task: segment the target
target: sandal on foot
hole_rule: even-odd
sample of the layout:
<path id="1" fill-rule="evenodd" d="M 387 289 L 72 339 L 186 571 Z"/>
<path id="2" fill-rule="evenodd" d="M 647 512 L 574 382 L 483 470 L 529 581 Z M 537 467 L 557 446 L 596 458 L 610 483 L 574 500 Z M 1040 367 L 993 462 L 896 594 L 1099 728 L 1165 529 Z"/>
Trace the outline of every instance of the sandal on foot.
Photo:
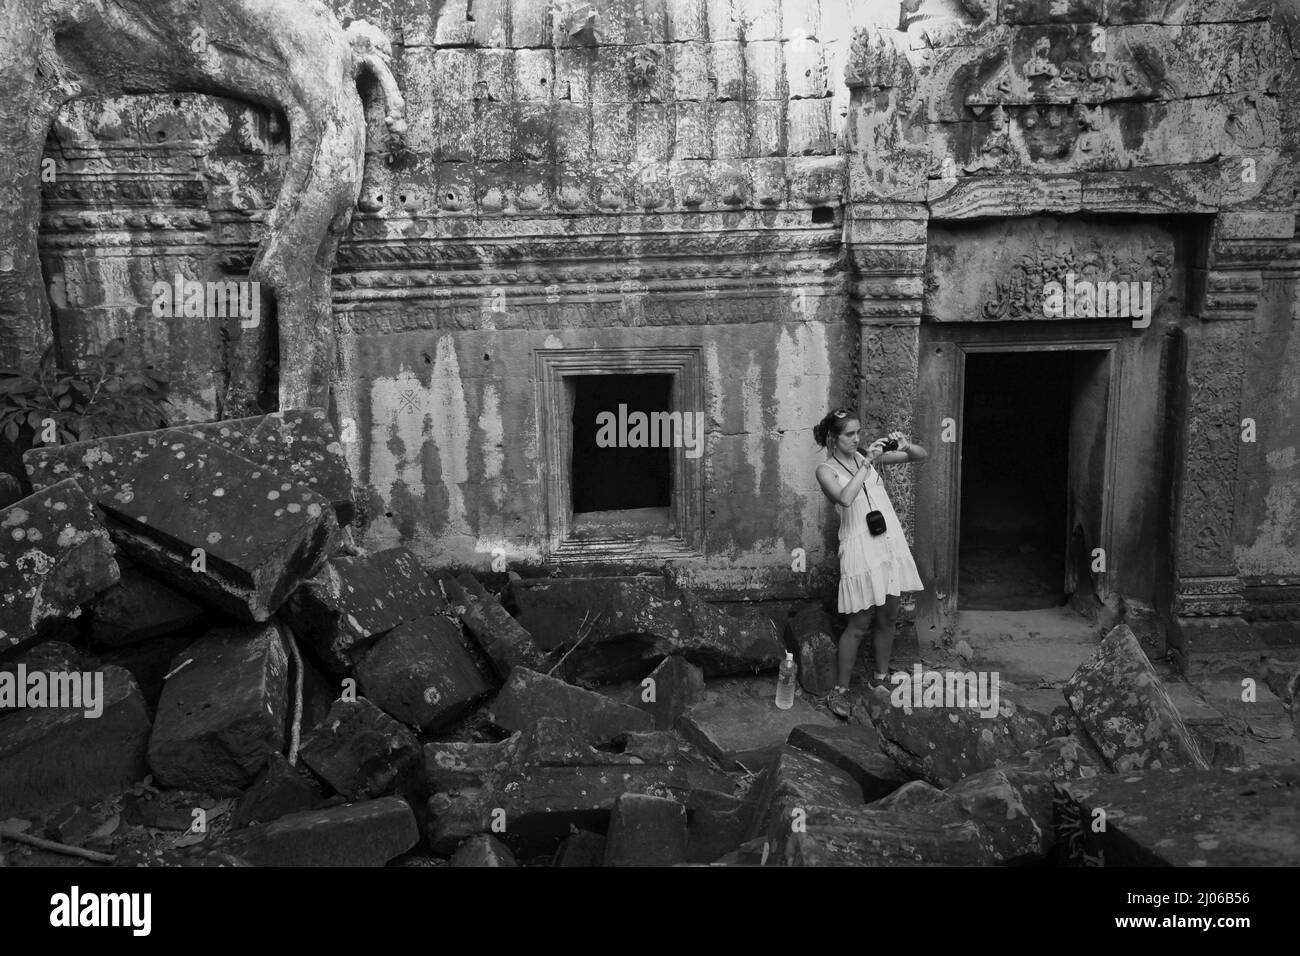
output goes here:
<path id="1" fill-rule="evenodd" d="M 826 697 L 825 702 L 832 713 L 843 718 L 848 718 L 851 714 L 852 708 L 846 696 L 847 692 L 846 688 L 835 687 Z"/>
<path id="2" fill-rule="evenodd" d="M 891 667 L 889 672 L 882 676 L 878 676 L 873 673 L 868 676 L 868 683 L 874 687 L 883 687 L 887 689 L 892 689 L 896 684 L 894 678 L 896 674 L 901 674 L 910 680 L 912 675 L 906 672 Z"/>

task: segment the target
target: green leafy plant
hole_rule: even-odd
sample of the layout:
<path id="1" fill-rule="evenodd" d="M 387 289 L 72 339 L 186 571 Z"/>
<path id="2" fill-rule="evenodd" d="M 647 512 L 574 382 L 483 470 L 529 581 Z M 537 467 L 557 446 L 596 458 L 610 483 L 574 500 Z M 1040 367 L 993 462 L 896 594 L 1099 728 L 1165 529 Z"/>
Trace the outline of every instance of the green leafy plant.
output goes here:
<path id="1" fill-rule="evenodd" d="M 45 428 L 46 420 L 53 419 L 60 444 L 167 426 L 163 406 L 168 404 L 169 379 L 149 366 L 138 366 L 124 360 L 125 343 L 116 338 L 100 354 L 87 356 L 79 370 L 65 370 L 55 366 L 52 349 L 47 351 L 35 372 L 0 368 L 0 434 L 21 451 L 32 446 Z"/>

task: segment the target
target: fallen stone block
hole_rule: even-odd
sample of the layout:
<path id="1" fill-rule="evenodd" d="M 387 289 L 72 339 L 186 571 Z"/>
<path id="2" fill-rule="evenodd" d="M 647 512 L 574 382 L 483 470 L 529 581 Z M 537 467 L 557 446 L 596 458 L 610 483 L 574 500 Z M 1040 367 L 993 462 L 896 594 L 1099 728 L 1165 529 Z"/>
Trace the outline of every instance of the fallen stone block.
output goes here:
<path id="1" fill-rule="evenodd" d="M 628 615 L 630 606 L 634 606 L 647 596 L 662 598 L 666 592 L 666 581 L 660 576 L 521 579 L 510 583 L 509 596 L 518 611 L 517 621 L 533 638 L 543 651 L 549 651 L 574 642 L 585 627 L 591 632 L 588 640 L 599 640 L 618 632 L 618 622 Z"/>
<path id="2" fill-rule="evenodd" d="M 862 720 L 867 713 L 882 741 L 882 750 L 909 776 L 922 778 L 941 788 L 950 786 L 965 777 L 1014 759 L 1049 739 L 1049 719 L 1003 697 L 996 715 L 987 718 L 976 707 L 960 707 L 895 705 L 889 688 L 879 687 L 867 690 L 854 710 L 854 721 Z"/>
<path id="3" fill-rule="evenodd" d="M 1130 628 L 1122 625 L 1113 629 L 1103 640 L 1093 658 L 1076 670 L 1064 688 L 1065 699 L 1114 772 L 1175 767 L 1206 769 L 1208 765 Z"/>
<path id="4" fill-rule="evenodd" d="M 622 742 L 624 755 L 636 758 L 646 763 L 668 763 L 678 758 L 683 753 L 679 737 L 671 731 L 648 731 L 646 732 L 630 732 L 617 738 L 616 742 Z"/>
<path id="5" fill-rule="evenodd" d="M 21 709 L 27 705 L 29 692 L 36 695 L 36 684 L 45 687 L 39 693 L 40 706 L 44 706 L 49 699 L 51 675 L 62 675 L 96 669 L 88 666 L 86 658 L 70 644 L 62 641 L 47 641 L 29 646 L 16 657 L 0 663 L 0 714 Z M 79 688 L 84 692 L 84 682 Z"/>
<path id="6" fill-rule="evenodd" d="M 1052 779 L 1062 780 L 1087 778 L 1106 771 L 1099 754 L 1096 753 L 1090 742 L 1074 734 L 1052 738 L 1016 758 L 998 762 L 1000 767 L 1031 772 L 1044 772 Z"/>
<path id="7" fill-rule="evenodd" d="M 242 456 L 265 466 L 277 476 L 312 489 L 332 503 L 339 525 L 349 524 L 356 514 L 352 494 L 353 483 L 343 449 L 324 410 L 310 408 L 271 413 L 263 417 L 248 437 L 235 451 Z"/>
<path id="8" fill-rule="evenodd" d="M 579 830 L 565 838 L 556 852 L 552 865 L 559 867 L 603 867 L 605 853 L 606 837 L 602 834 L 584 830 Z"/>
<path id="9" fill-rule="evenodd" d="M 838 679 L 838 645 L 831 616 L 819 605 L 807 605 L 791 614 L 786 624 L 784 638 L 785 648 L 794 654 L 798 667 L 798 677 L 800 684 L 806 692 L 819 696 L 827 693 L 835 687 Z"/>
<path id="10" fill-rule="evenodd" d="M 1290 765 L 1243 770 L 1171 768 L 1101 776 L 1056 784 L 1055 822 L 1057 842 L 1063 862 L 1075 865 L 1108 866 L 1251 867 L 1300 866 L 1300 768 Z"/>
<path id="11" fill-rule="evenodd" d="M 1241 767 L 1247 763 L 1242 739 L 1227 728 L 1196 727 L 1189 729 L 1200 753 L 1201 753 L 1210 767 Z"/>
<path id="12" fill-rule="evenodd" d="M 185 436 L 162 444 L 122 473 L 119 485 L 97 498 L 114 541 L 135 561 L 176 588 L 245 621 L 266 621 L 301 582 L 313 576 L 337 544 L 339 529 L 330 504 L 313 490 L 278 478 L 264 468 L 201 439 Z"/>
<path id="13" fill-rule="evenodd" d="M 767 616 L 746 608 L 731 614 L 714 607 L 687 590 L 669 594 L 659 578 L 592 578 L 515 583 L 511 591 L 520 610 L 519 619 L 545 650 L 569 644 L 571 648 L 563 666 L 566 679 L 583 684 L 604 684 L 643 678 L 666 656 L 679 654 L 703 669 L 706 678 L 775 668 L 785 656 L 776 627 Z"/>
<path id="14" fill-rule="evenodd" d="M 418 770 L 421 760 L 419 745 L 410 730 L 389 716 L 363 696 L 354 701 L 336 700 L 323 723 L 304 736 L 300 750 L 301 761 L 336 792 L 348 799 L 370 799 L 390 793 Z"/>
<path id="15" fill-rule="evenodd" d="M 604 865 L 608 867 L 647 866 L 668 866 L 687 861 L 688 834 L 686 808 L 676 800 L 639 794 L 625 793 L 616 799 L 612 810 L 607 838 Z"/>
<path id="16" fill-rule="evenodd" d="M 44 639 L 58 623 L 81 616 L 81 605 L 119 581 L 119 571 L 108 532 L 99 524 L 91 502 L 73 480 L 65 480 L 0 510 L 0 653 Z"/>
<path id="17" fill-rule="evenodd" d="M 451 606 L 468 632 L 491 661 L 499 679 L 504 681 L 515 666 L 541 671 L 548 667 L 546 655 L 536 644 L 531 636 L 482 585 L 472 574 L 464 573 L 457 578 L 445 573 L 437 578 L 442 587 Z"/>
<path id="18" fill-rule="evenodd" d="M 128 671 L 109 666 L 102 671 L 102 694 L 99 717 L 87 717 L 84 698 L 80 707 L 67 708 L 45 707 L 20 710 L 0 717 L 0 818 L 55 808 L 71 802 L 89 801 L 136 783 L 147 775 L 146 752 L 151 730 L 146 704 Z"/>
<path id="19" fill-rule="evenodd" d="M 988 844 L 988 834 L 972 821 L 938 823 L 929 815 L 867 808 L 813 807 L 806 808 L 806 830 L 786 832 L 776 843 L 767 865 L 809 866 L 987 866 L 997 862 L 997 857 Z"/>
<path id="20" fill-rule="evenodd" d="M 267 468 L 276 477 L 313 488 L 333 504 L 339 524 L 348 524 L 354 516 L 351 476 L 343 452 L 323 409 L 302 409 L 226 421 L 194 424 L 101 438 L 90 441 L 31 449 L 22 458 L 33 488 L 42 489 L 70 477 L 76 478 L 88 495 L 95 499 L 119 485 L 124 472 L 151 454 L 161 444 L 188 438 L 202 439 Z"/>
<path id="21" fill-rule="evenodd" d="M 33 448 L 24 454 L 23 462 L 33 488 L 39 491 L 69 479 L 75 479 L 87 496 L 94 499 L 118 486 L 127 470 L 146 458 L 160 445 L 170 441 L 196 436 L 196 429 L 188 426 L 110 436 L 89 441 Z"/>
<path id="22" fill-rule="evenodd" d="M 358 686 L 362 694 L 387 713 L 405 723 L 429 732 L 442 728 L 464 715 L 493 690 L 480 675 L 463 644 L 459 630 L 452 621 L 440 614 L 399 625 L 379 639 L 366 653 L 356 670 Z"/>
<path id="23" fill-rule="evenodd" d="M 524 734 L 516 733 L 505 741 L 489 743 L 452 741 L 428 743 L 423 749 L 425 779 L 434 792 L 446 792 L 485 787 L 491 778 L 503 774 L 518 762 L 520 751 L 529 744 Z"/>
<path id="24" fill-rule="evenodd" d="M 170 634 L 159 636 L 147 641 L 120 646 L 102 651 L 96 655 L 96 660 L 103 665 L 120 666 L 131 673 L 151 710 L 156 712 L 173 660 L 185 659 L 179 656 L 199 639 L 203 625 L 199 624 L 192 628 Z"/>
<path id="25" fill-rule="evenodd" d="M 618 737 L 609 750 L 597 750 L 568 721 L 543 718 L 533 728 L 496 744 L 457 742 L 430 744 L 425 747 L 426 775 L 434 793 L 428 805 L 432 819 L 428 832 L 435 852 L 449 855 L 460 841 L 479 832 L 498 836 L 518 855 L 530 858 L 553 852 L 570 828 L 605 831 L 614 799 L 625 791 L 684 800 L 694 790 L 731 790 L 734 782 L 691 751 L 668 746 L 671 734 L 660 732 L 632 732 Z"/>
<path id="26" fill-rule="evenodd" d="M 172 675 L 164 686 L 149 744 L 148 762 L 156 779 L 165 786 L 217 793 L 249 787 L 272 753 L 283 750 L 288 709 L 288 651 L 275 624 L 244 628 L 214 630 L 195 642 L 172 661 Z"/>
<path id="27" fill-rule="evenodd" d="M 502 689 L 491 703 L 489 716 L 494 723 L 508 731 L 530 729 L 541 717 L 552 716 L 570 721 L 579 734 L 597 743 L 607 742 L 626 732 L 652 730 L 653 721 L 649 714 L 637 708 L 615 702 L 598 693 L 571 685 L 561 680 L 521 667 L 516 667 Z"/>
<path id="28" fill-rule="evenodd" d="M 1052 777 L 1046 772 L 1030 772 L 1000 768 L 986 771 L 967 777 L 945 792 L 955 798 L 962 813 L 986 831 L 988 845 L 998 862 L 1021 865 L 1046 860 L 1054 842 L 1053 813 L 1054 791 Z"/>
<path id="29" fill-rule="evenodd" d="M 657 729 L 672 730 L 681 715 L 704 696 L 705 685 L 702 670 L 678 655 L 669 655 L 646 678 L 654 683 L 647 686 L 643 682 L 639 687 L 640 693 L 637 698 L 642 708 L 652 714 Z"/>
<path id="30" fill-rule="evenodd" d="M 255 866 L 278 867 L 379 867 L 407 851 L 419 841 L 419 830 L 415 816 L 409 804 L 401 797 L 385 797 L 376 800 L 290 814 L 268 823 L 231 832 L 215 841 L 211 850 L 230 854 Z"/>
<path id="31" fill-rule="evenodd" d="M 360 656 L 382 635 L 404 623 L 444 612 L 447 606 L 433 580 L 429 578 L 413 554 L 405 548 L 395 548 L 363 556 L 332 559 L 293 593 L 282 614 L 295 632 L 311 640 L 324 663 L 339 675 L 350 673 Z"/>
<path id="32" fill-rule="evenodd" d="M 725 854 L 707 865 L 718 867 L 764 867 L 772 856 L 772 848 L 771 841 L 761 837 L 746 841 L 734 850 Z"/>
<path id="33" fill-rule="evenodd" d="M 737 849 L 747 838 L 752 825 L 755 808 L 755 799 L 732 796 L 728 793 L 706 789 L 692 790 L 686 800 L 688 819 L 688 861 L 705 863 L 713 861 Z"/>
<path id="34" fill-rule="evenodd" d="M 829 726 L 817 724 L 796 726 L 790 733 L 787 741 L 789 745 L 826 760 L 853 778 L 862 788 L 864 799 L 869 802 L 882 798 L 908 782 L 911 778 L 880 750 L 880 739 L 872 728 L 852 725 Z"/>
<path id="35" fill-rule="evenodd" d="M 235 829 L 275 820 L 290 814 L 317 809 L 324 799 L 312 781 L 290 764 L 287 758 L 277 752 L 270 755 L 267 764 L 259 774 L 253 785 L 241 798 L 232 819 L 231 826 Z"/>
<path id="36" fill-rule="evenodd" d="M 760 862 L 766 865 L 831 866 L 991 865 L 999 861 L 996 839 L 963 811 L 959 799 L 920 780 L 910 782 L 886 797 L 868 805 L 854 804 L 845 793 L 825 788 L 825 763 L 808 764 L 795 761 L 777 770 L 781 777 L 775 793 L 770 790 L 772 779 L 765 779 L 759 811 L 767 820 L 756 818 L 753 838 L 741 847 L 767 850 Z M 799 755 L 808 761 L 818 760 L 806 754 Z"/>
<path id="37" fill-rule="evenodd" d="M 517 867 L 518 863 L 508 847 L 490 835 L 479 835 L 470 838 L 460 845 L 451 858 L 450 865 L 454 867 Z"/>
<path id="38" fill-rule="evenodd" d="M 861 788 L 852 778 L 825 760 L 788 746 L 781 746 L 768 765 L 755 798 L 755 812 L 749 836 L 770 839 L 774 845 L 783 845 L 784 836 L 797 824 L 795 811 L 812 806 L 860 807 L 863 803 Z"/>
<path id="39" fill-rule="evenodd" d="M 534 767 L 523 765 L 491 778 L 482 788 L 466 788 L 454 793 L 435 793 L 429 798 L 428 809 L 432 819 L 427 836 L 434 853 L 451 854 L 463 839 L 481 833 L 492 833 L 505 842 L 518 857 L 529 858 L 553 853 L 572 828 L 604 832 L 608 828 L 610 813 L 617 798 L 626 792 L 684 799 L 694 784 L 688 773 L 666 766 L 627 766 Z"/>
<path id="40" fill-rule="evenodd" d="M 119 581 L 94 598 L 87 606 L 91 624 L 91 636 L 98 645 L 121 646 L 145 641 L 189 627 L 202 619 L 206 613 L 202 607 L 150 576 L 129 566 L 122 567 Z"/>
<path id="41" fill-rule="evenodd" d="M 794 728 L 802 724 L 833 726 L 835 722 L 797 696 L 790 710 L 777 709 L 773 696 L 759 696 L 753 693 L 753 685 L 726 682 L 708 686 L 703 699 L 679 717 L 677 728 L 682 735 L 719 763 L 726 770 L 748 769 L 755 772 L 766 763 L 775 752 L 783 746 Z"/>
<path id="42" fill-rule="evenodd" d="M 561 667 L 566 679 L 587 685 L 615 683 L 626 680 L 640 680 L 649 674 L 665 656 L 681 653 L 689 659 L 694 643 L 694 625 L 687 607 L 681 599 L 658 598 L 634 585 L 624 587 L 622 604 L 609 606 L 610 619 L 601 618 L 596 628 L 584 638 L 584 630 L 579 628 L 569 642 L 571 648 Z"/>
<path id="43" fill-rule="evenodd" d="M 655 752 L 656 747 L 642 745 L 641 749 L 654 751 L 654 759 L 647 760 L 633 753 L 625 753 L 596 749 L 588 733 L 568 719 L 541 717 L 527 734 L 527 745 L 523 759 L 538 766 L 631 765 L 650 763 L 666 763 L 669 756 L 676 756 L 675 741 L 671 755 Z M 620 740 L 630 736 L 647 736 L 643 735 L 620 735 Z"/>
<path id="44" fill-rule="evenodd" d="M 688 660 L 702 667 L 706 678 L 738 674 L 750 674 L 764 670 L 775 670 L 785 658 L 785 649 L 776 625 L 765 613 L 746 607 L 736 608 L 733 613 L 721 610 L 688 591 L 682 590 L 682 599 L 690 614 L 693 626 L 692 638 L 680 651 Z"/>
<path id="45" fill-rule="evenodd" d="M 945 791 L 937 788 L 923 780 L 914 780 L 905 784 L 890 794 L 868 804 L 872 809 L 924 812 L 937 819 L 941 819 L 949 822 L 961 819 L 957 800 Z"/>

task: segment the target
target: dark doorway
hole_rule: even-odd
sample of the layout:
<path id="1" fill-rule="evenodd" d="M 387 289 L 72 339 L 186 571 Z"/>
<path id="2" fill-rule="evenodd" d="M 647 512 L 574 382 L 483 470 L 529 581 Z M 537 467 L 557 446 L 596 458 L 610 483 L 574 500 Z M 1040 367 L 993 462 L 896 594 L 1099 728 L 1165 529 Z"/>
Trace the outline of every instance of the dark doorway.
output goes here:
<path id="1" fill-rule="evenodd" d="M 1066 602 L 1066 563 L 1069 529 L 1071 423 L 1076 371 L 1082 353 L 1069 351 L 1022 351 L 1018 352 L 969 352 L 966 358 L 962 433 L 958 603 L 965 610 L 1023 610 L 1058 606 Z"/>
<path id="2" fill-rule="evenodd" d="M 646 416 L 670 411 L 672 375 L 619 374 L 567 376 L 572 398 L 572 507 L 574 514 L 642 509 L 667 509 L 671 503 L 671 449 L 646 429 L 646 437 L 662 447 L 627 447 L 624 443 L 600 445 L 602 415 L 634 426 L 638 411 Z M 636 438 L 630 427 L 622 429 L 625 436 Z"/>

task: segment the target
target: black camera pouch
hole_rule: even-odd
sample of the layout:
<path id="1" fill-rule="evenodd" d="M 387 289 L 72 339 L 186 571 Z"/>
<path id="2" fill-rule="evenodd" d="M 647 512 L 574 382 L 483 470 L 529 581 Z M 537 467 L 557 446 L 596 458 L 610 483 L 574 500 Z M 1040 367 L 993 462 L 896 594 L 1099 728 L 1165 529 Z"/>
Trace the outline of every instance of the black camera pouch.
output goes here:
<path id="1" fill-rule="evenodd" d="M 866 522 L 868 530 L 873 537 L 882 535 L 887 531 L 887 525 L 886 520 L 882 512 L 873 508 L 866 516 Z M 863 491 L 866 492 L 868 506 L 872 507 L 870 496 L 864 485 Z"/>

